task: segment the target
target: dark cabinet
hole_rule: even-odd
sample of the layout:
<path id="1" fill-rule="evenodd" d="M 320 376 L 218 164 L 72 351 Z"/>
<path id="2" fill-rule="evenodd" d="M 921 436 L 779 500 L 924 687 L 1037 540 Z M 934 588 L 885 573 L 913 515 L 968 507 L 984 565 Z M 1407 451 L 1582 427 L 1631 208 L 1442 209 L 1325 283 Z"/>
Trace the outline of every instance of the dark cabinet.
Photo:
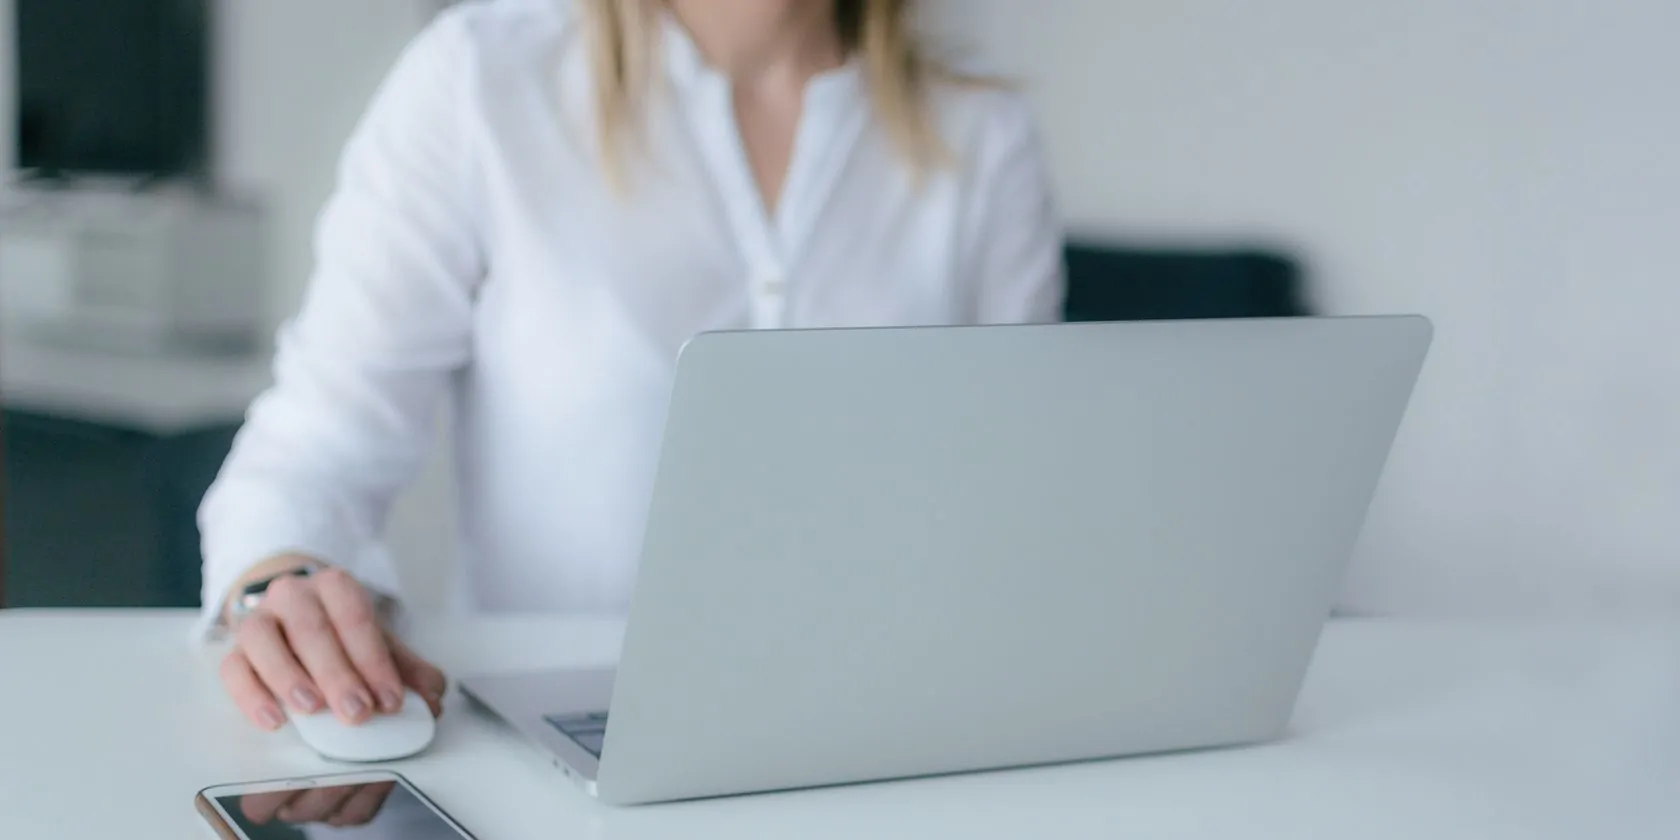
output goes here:
<path id="1" fill-rule="evenodd" d="M 5 411 L 4 420 L 6 607 L 196 606 L 199 600 L 200 570 L 196 508 L 230 448 L 238 424 L 231 423 L 164 434 L 11 409 Z"/>

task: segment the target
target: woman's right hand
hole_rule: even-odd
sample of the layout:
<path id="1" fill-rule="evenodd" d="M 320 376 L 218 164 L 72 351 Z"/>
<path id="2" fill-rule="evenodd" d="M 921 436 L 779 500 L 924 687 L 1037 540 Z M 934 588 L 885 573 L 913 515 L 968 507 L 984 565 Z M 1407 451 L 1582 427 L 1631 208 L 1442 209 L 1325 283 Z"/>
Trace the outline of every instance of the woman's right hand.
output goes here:
<path id="1" fill-rule="evenodd" d="M 222 661 L 221 680 L 238 706 L 253 723 L 270 732 L 286 724 L 282 706 L 306 715 L 328 708 L 341 720 L 355 726 L 376 714 L 397 712 L 404 701 L 405 686 L 424 696 L 434 717 L 441 714 L 446 678 L 439 669 L 419 657 L 382 625 L 371 595 L 350 573 L 328 566 L 308 576 L 286 576 L 273 580 L 254 611 L 237 620 L 233 648 Z"/>

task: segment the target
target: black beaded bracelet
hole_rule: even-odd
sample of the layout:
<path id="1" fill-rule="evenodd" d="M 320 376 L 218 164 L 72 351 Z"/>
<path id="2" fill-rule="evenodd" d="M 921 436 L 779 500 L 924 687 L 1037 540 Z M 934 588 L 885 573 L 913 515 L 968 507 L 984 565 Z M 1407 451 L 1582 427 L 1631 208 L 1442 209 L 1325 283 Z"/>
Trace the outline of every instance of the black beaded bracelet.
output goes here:
<path id="1" fill-rule="evenodd" d="M 276 580 L 292 577 L 309 577 L 319 568 L 314 565 L 307 565 L 287 570 L 251 583 L 242 588 L 238 598 L 232 603 L 231 614 L 236 619 L 244 616 L 254 611 L 269 588 Z"/>

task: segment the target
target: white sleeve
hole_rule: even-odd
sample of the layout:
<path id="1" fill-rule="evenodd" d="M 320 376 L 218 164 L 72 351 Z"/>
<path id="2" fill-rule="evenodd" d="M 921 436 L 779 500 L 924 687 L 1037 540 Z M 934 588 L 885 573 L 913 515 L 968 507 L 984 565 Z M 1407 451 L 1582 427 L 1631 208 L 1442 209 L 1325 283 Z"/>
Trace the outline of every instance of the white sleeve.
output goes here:
<path id="1" fill-rule="evenodd" d="M 319 217 L 315 236 L 316 265 L 301 311 L 279 331 L 273 386 L 253 403 L 228 459 L 198 510 L 204 559 L 203 611 L 196 636 L 209 635 L 234 580 L 255 563 L 294 551 L 345 567 L 375 590 L 397 596 L 397 577 L 381 540 L 388 511 L 397 493 L 419 473 L 433 438 L 434 416 L 452 375 L 470 359 L 473 300 L 485 267 L 478 231 L 470 116 L 463 106 L 470 47 L 457 17 L 445 14 L 406 49 L 345 148 L 334 193 Z"/>
<path id="2" fill-rule="evenodd" d="M 975 219 L 971 244 L 971 276 L 976 280 L 974 314 L 978 323 L 1051 323 L 1061 321 L 1065 295 L 1064 234 L 1034 121 L 1024 101 L 1009 95 L 996 111 L 981 143 L 981 178 L 971 218 Z"/>

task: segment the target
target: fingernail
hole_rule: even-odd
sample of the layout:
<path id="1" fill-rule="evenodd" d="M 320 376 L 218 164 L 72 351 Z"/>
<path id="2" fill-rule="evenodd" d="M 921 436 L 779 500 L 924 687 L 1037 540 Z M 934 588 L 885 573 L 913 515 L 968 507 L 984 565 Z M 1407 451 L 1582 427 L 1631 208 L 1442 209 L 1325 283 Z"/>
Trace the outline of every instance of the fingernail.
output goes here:
<path id="1" fill-rule="evenodd" d="M 265 707 L 258 711 L 258 717 L 261 724 L 268 730 L 274 730 L 279 728 L 284 724 L 284 719 L 281 713 L 278 709 L 271 707 Z"/>
<path id="2" fill-rule="evenodd" d="M 368 700 L 359 692 L 349 694 L 343 701 L 345 714 L 353 719 L 360 719 L 368 709 Z"/>
<path id="3" fill-rule="evenodd" d="M 399 711 L 403 700 L 402 694 L 392 689 L 385 689 L 381 695 L 381 704 L 384 711 L 391 713 L 395 713 Z"/>
<path id="4" fill-rule="evenodd" d="M 293 691 L 292 696 L 294 701 L 301 710 L 311 713 L 318 711 L 321 705 L 321 701 L 318 695 L 309 688 L 300 686 Z"/>

